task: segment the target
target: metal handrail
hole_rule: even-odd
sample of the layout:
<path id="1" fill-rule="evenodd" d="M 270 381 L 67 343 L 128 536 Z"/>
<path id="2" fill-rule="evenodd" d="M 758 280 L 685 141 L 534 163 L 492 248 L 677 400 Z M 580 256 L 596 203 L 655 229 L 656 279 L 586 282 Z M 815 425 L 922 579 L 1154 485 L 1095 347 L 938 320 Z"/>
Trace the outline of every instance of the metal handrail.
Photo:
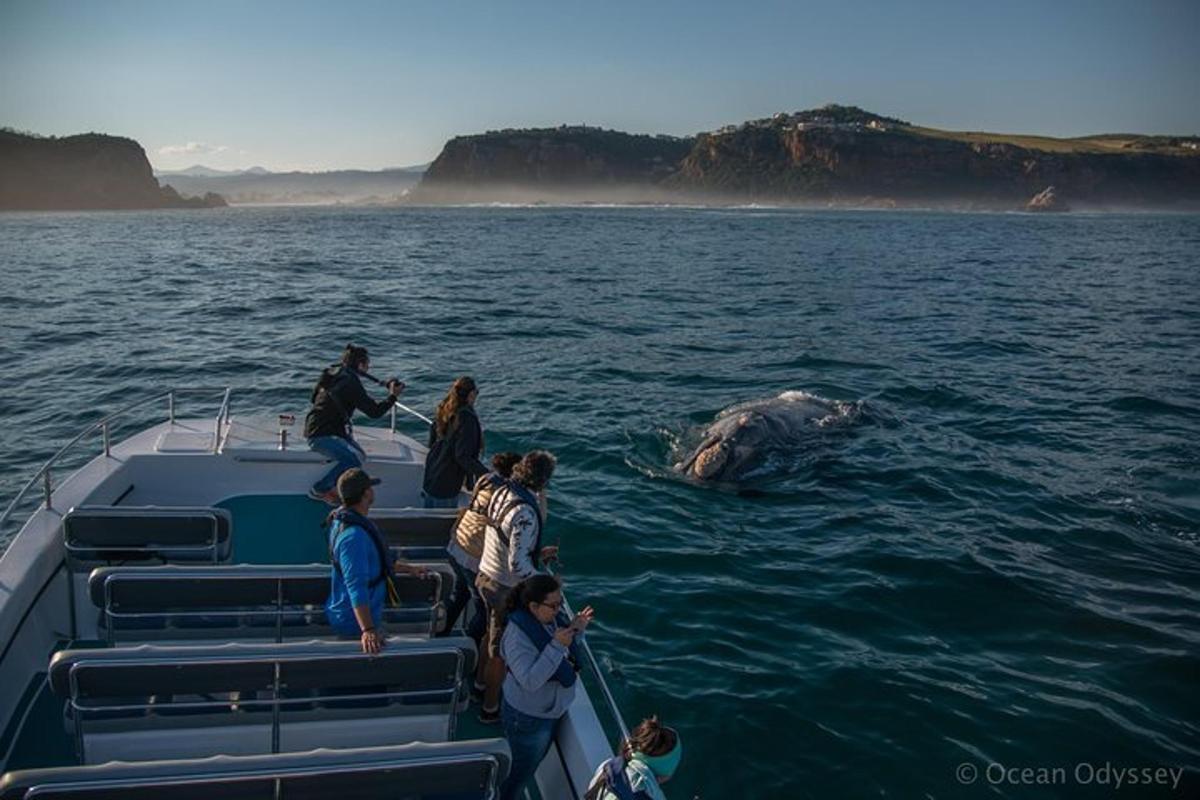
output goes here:
<path id="1" fill-rule="evenodd" d="M 422 421 L 427 424 L 432 424 L 432 420 L 424 415 L 405 405 L 397 402 L 393 404 L 390 413 L 390 429 L 393 434 L 397 432 L 397 408 Z"/>
<path id="2" fill-rule="evenodd" d="M 589 645 L 585 634 L 581 640 L 582 648 L 591 669 L 597 680 L 609 709 L 616 721 L 622 736 L 622 741 L 628 741 L 630 737 L 630 731 L 603 676 L 598 663 Z M 569 608 L 566 603 L 564 599 L 564 607 Z"/>
<path id="3" fill-rule="evenodd" d="M 622 742 L 630 740 L 630 731 L 603 676 L 598 663 L 590 647 L 586 634 L 576 639 L 582 646 L 582 650 L 591 669 L 599 685 L 609 712 L 615 720 L 621 733 Z M 572 618 L 574 614 L 564 594 L 563 601 L 563 611 Z M 615 750 L 620 750 L 620 742 Z M 557 574 L 552 569 L 550 574 Z"/>
<path id="4" fill-rule="evenodd" d="M 174 421 L 174 402 L 176 393 L 203 393 L 221 391 L 221 389 L 201 387 L 183 387 L 136 401 L 104 417 L 86 428 L 63 446 L 41 466 L 21 489 L 0 516 L 0 532 L 8 523 L 13 513 L 27 494 L 41 480 L 44 485 L 44 498 L 45 508 L 51 508 L 52 491 L 51 469 L 65 454 L 86 437 L 101 429 L 104 442 L 104 454 L 110 457 L 109 429 L 112 422 L 118 418 L 146 405 L 166 399 L 168 403 L 168 416 Z M 227 413 L 229 396 L 231 389 L 227 387 L 225 391 L 222 413 Z"/>

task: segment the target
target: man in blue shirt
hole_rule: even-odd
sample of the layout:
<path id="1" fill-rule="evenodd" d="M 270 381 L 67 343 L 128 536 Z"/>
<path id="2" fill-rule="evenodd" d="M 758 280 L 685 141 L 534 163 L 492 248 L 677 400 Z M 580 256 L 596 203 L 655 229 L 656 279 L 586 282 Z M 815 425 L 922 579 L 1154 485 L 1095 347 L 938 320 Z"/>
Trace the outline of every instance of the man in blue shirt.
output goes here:
<path id="1" fill-rule="evenodd" d="M 341 506 L 329 515 L 329 547 L 332 566 L 330 594 L 326 604 L 326 615 L 331 628 L 340 635 L 359 638 L 364 652 L 370 654 L 378 653 L 384 642 L 383 611 L 388 595 L 388 587 L 396 572 L 420 575 L 426 574 L 426 570 L 397 561 L 393 562 L 383 534 L 367 516 L 375 498 L 374 486 L 380 483 L 379 479 L 372 479 L 361 468 L 352 468 L 343 472 L 336 483 Z"/>

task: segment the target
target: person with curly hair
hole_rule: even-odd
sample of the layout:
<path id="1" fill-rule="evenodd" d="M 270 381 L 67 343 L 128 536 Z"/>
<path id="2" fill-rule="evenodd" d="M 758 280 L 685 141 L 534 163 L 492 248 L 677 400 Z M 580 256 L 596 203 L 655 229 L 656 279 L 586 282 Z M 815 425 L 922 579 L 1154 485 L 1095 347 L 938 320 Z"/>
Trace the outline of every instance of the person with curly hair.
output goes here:
<path id="1" fill-rule="evenodd" d="M 505 666 L 499 655 L 499 642 L 504 629 L 507 596 L 518 583 L 540 573 L 542 564 L 557 558 L 558 546 L 542 546 L 542 534 L 545 518 L 540 499 L 547 487 L 557 463 L 553 454 L 543 450 L 535 450 L 528 453 L 514 466 L 511 479 L 495 490 L 485 511 L 488 519 L 476 586 L 487 610 L 488 622 L 484 651 L 479 661 L 476 683 L 486 686 L 479 720 L 487 725 L 500 721 L 499 697 Z"/>

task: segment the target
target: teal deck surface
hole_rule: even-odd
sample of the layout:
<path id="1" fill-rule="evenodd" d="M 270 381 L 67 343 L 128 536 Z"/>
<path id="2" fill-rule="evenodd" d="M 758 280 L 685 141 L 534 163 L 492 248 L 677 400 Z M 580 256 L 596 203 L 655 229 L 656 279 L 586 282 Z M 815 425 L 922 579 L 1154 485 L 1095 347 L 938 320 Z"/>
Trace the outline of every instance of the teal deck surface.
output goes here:
<path id="1" fill-rule="evenodd" d="M 233 516 L 233 544 L 232 559 L 234 563 L 257 564 L 295 564 L 328 563 L 328 547 L 323 523 L 331 508 L 325 504 L 302 495 L 244 495 L 222 501 L 217 506 L 228 510 Z"/>

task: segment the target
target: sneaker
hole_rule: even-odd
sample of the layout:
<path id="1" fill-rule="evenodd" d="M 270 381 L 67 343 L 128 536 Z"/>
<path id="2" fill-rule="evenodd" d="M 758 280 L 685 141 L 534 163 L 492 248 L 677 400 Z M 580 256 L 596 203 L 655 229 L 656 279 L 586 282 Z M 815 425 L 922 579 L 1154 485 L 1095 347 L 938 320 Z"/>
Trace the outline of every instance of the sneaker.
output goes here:
<path id="1" fill-rule="evenodd" d="M 310 488 L 306 495 L 311 499 L 331 505 L 338 506 L 340 498 L 337 495 L 336 490 L 332 490 L 322 493 L 318 491 L 314 488 Z"/>
<path id="2" fill-rule="evenodd" d="M 494 725 L 499 724 L 501 718 L 499 708 L 489 710 L 485 708 L 480 710 L 480 712 L 477 718 L 480 723 L 487 725 Z"/>

